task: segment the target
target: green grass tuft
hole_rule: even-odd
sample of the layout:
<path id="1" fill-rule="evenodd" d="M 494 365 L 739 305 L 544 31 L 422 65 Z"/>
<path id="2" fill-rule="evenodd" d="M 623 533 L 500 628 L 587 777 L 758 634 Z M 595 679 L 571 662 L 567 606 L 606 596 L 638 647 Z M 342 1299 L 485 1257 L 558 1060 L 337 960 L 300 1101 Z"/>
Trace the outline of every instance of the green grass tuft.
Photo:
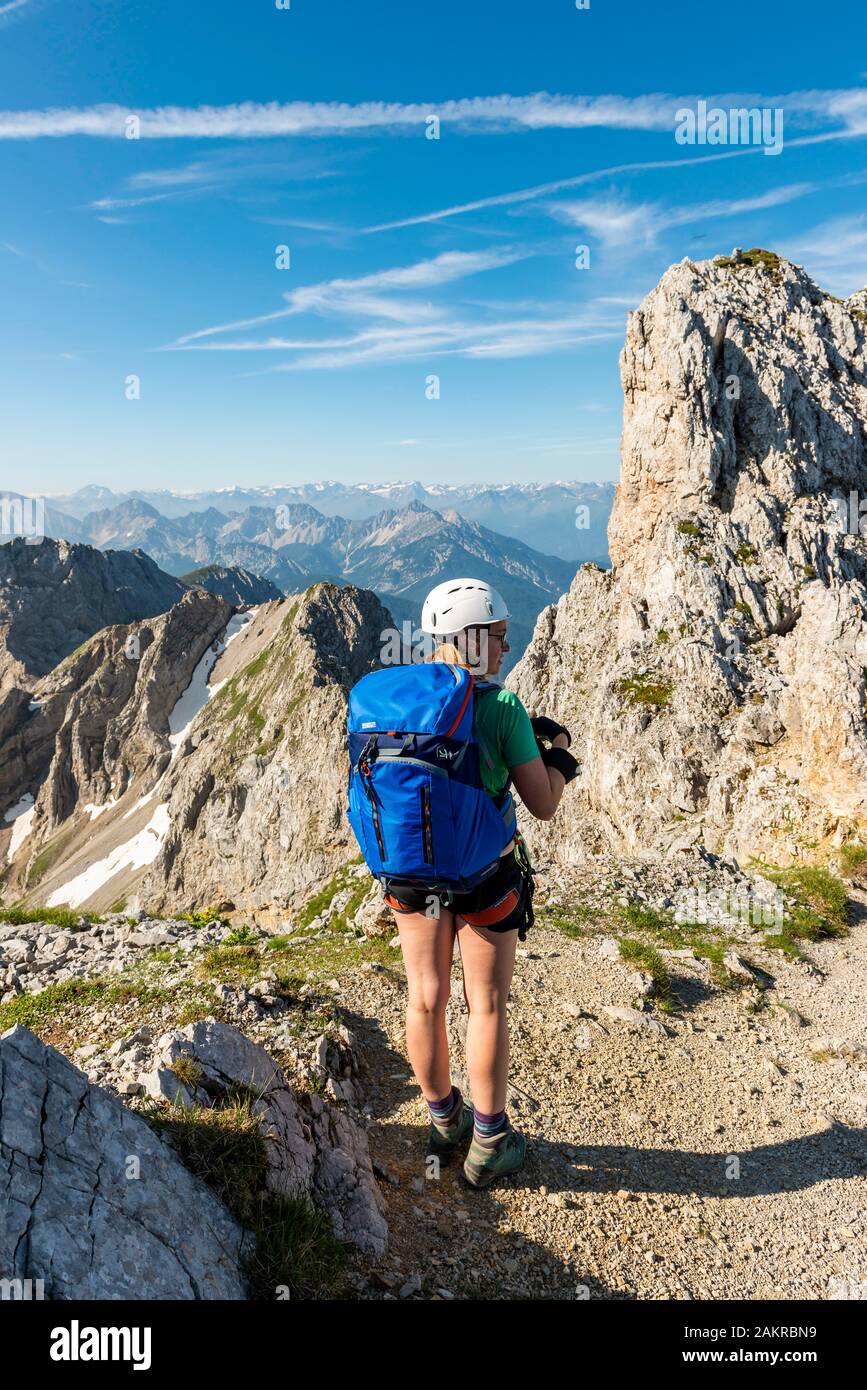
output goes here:
<path id="1" fill-rule="evenodd" d="M 215 909 L 206 909 L 186 914 L 177 915 L 173 920 L 186 922 L 198 929 L 204 928 L 215 921 L 224 929 L 229 927 L 228 919 L 219 915 Z"/>
<path id="2" fill-rule="evenodd" d="M 772 283 L 777 286 L 783 283 L 783 277 L 781 271 L 781 258 L 775 253 L 759 248 L 753 248 L 741 252 L 741 257 L 737 260 L 723 256 L 714 259 L 714 265 L 719 268 L 729 269 L 739 272 L 749 268 L 758 268 L 767 273 Z"/>
<path id="3" fill-rule="evenodd" d="M 654 936 L 659 944 L 674 949 L 692 949 L 696 957 L 709 961 L 711 980 L 720 988 L 733 988 L 737 983 L 723 964 L 726 951 L 735 939 L 725 932 L 700 923 L 677 922 L 672 914 L 634 902 L 619 910 L 620 918 L 629 929 L 648 933 Z"/>
<path id="4" fill-rule="evenodd" d="M 252 1298 L 267 1301 L 283 1297 L 311 1300 L 338 1298 L 343 1286 L 344 1251 L 334 1234 L 328 1216 L 303 1198 L 274 1197 L 263 1190 L 268 1169 L 267 1140 L 262 1136 L 256 1095 L 246 1087 L 234 1087 L 214 1106 L 165 1105 L 154 1101 L 144 1110 L 150 1124 L 169 1139 L 186 1166 L 210 1187 L 244 1227 L 253 1232 L 257 1244 L 245 1263 Z"/>
<path id="5" fill-rule="evenodd" d="M 672 690 L 672 681 L 659 676 L 645 673 L 631 677 L 624 677 L 615 684 L 615 692 L 625 697 L 625 702 L 630 705 L 642 705 L 662 709 L 668 705 Z"/>
<path id="6" fill-rule="evenodd" d="M 349 873 L 350 868 L 362 862 L 361 856 L 356 856 L 337 871 L 323 889 L 309 899 L 298 916 L 298 925 L 304 929 L 318 916 L 327 910 L 338 893 L 349 887 L 353 881 Z M 338 920 L 332 922 L 332 927 L 338 930 L 347 930 L 355 914 L 371 887 L 371 880 L 361 876 Z"/>
<path id="7" fill-rule="evenodd" d="M 650 975 L 652 979 L 654 1000 L 663 1012 L 674 1012 L 679 1008 L 680 1003 L 673 991 L 671 975 L 662 957 L 657 949 L 648 943 L 632 938 L 620 938 L 619 943 L 621 960 Z"/>
<path id="8" fill-rule="evenodd" d="M 800 915 L 805 924 L 811 917 L 821 925 L 815 934 L 811 931 L 803 933 L 815 939 L 816 935 L 829 936 L 842 936 L 848 933 L 850 904 L 845 885 L 826 868 L 818 866 L 796 866 L 784 869 L 769 868 L 765 872 L 767 877 L 782 888 L 796 903 L 795 915 L 800 909 Z"/>
<path id="9" fill-rule="evenodd" d="M 850 878 L 860 881 L 867 876 L 867 846 L 852 843 L 843 846 L 840 851 L 841 865 L 845 874 Z"/>
<path id="10" fill-rule="evenodd" d="M 546 907 L 542 909 L 545 924 L 559 931 L 565 936 L 574 939 L 591 934 L 588 924 L 592 922 L 598 914 L 592 909 L 581 903 L 570 907 Z"/>
<path id="11" fill-rule="evenodd" d="M 230 946 L 255 944 L 259 939 L 258 934 L 246 925 L 242 925 L 234 928 L 223 938 L 221 945 L 225 947 Z"/>
<path id="12" fill-rule="evenodd" d="M 94 914 L 88 913 L 84 914 L 62 907 L 19 906 L 0 910 L 0 922 L 16 925 L 35 923 L 43 923 L 58 926 L 67 930 L 78 931 L 92 924 L 99 924 L 104 919 Z"/>

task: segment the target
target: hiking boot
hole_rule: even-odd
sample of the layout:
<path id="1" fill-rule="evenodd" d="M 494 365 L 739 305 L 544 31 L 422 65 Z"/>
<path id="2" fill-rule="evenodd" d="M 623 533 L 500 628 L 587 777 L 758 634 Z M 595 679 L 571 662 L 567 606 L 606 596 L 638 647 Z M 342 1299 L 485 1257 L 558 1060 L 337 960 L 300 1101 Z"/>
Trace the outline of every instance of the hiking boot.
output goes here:
<path id="1" fill-rule="evenodd" d="M 473 1188 L 485 1188 L 500 1177 L 516 1172 L 523 1166 L 526 1154 L 526 1138 L 507 1122 L 505 1129 L 495 1135 L 483 1137 L 475 1133 L 463 1167 L 464 1177 Z"/>
<path id="2" fill-rule="evenodd" d="M 437 1155 L 442 1162 L 447 1162 L 459 1145 L 465 1141 L 472 1133 L 474 1125 L 474 1114 L 472 1106 L 462 1099 L 455 1111 L 454 1118 L 446 1123 L 431 1121 L 429 1131 L 427 1153 Z"/>

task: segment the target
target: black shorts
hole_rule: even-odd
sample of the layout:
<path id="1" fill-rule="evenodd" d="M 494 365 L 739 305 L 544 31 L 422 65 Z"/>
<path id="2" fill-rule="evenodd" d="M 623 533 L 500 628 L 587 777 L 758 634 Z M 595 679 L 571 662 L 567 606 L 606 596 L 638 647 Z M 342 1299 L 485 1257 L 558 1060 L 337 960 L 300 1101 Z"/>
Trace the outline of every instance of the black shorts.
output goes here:
<path id="1" fill-rule="evenodd" d="M 531 873 L 525 872 L 514 849 L 502 856 L 500 865 L 491 876 L 469 892 L 450 895 L 435 892 L 427 885 L 415 885 L 405 880 L 388 884 L 384 894 L 386 903 L 397 913 L 415 913 L 429 911 L 433 899 L 438 899 L 442 908 L 459 916 L 469 924 L 497 932 L 524 929 L 521 938 L 532 921 L 532 901 L 533 883 Z"/>

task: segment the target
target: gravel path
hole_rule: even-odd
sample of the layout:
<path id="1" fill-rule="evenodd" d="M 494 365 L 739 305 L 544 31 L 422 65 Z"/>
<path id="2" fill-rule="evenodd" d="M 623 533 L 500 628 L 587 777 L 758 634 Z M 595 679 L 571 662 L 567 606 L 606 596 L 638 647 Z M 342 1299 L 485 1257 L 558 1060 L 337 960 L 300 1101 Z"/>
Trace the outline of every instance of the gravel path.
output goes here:
<path id="1" fill-rule="evenodd" d="M 809 965 L 754 946 L 748 957 L 774 977 L 770 990 L 720 990 L 711 984 L 703 962 L 668 955 L 683 1009 L 675 1015 L 658 1014 L 664 1035 L 611 1017 L 604 1009 L 632 1004 L 636 992 L 620 959 L 607 959 L 598 934 L 572 939 L 537 921 L 518 957 L 511 999 L 512 1081 L 509 1115 L 530 1140 L 526 1170 L 479 1194 L 462 1183 L 459 1163 L 430 1178 L 424 1173 L 427 1110 L 407 1062 L 404 1044 L 405 982 L 399 957 L 393 970 L 365 968 L 345 987 L 341 1004 L 367 1062 L 371 1149 L 388 1206 L 391 1252 L 380 1268 L 355 1273 L 362 1297 L 688 1299 L 867 1298 L 867 1026 L 864 1003 L 867 974 L 867 928 L 860 920 L 847 938 L 809 945 Z M 456 958 L 450 1016 L 455 1080 L 464 1062 L 459 1043 L 463 998 Z"/>

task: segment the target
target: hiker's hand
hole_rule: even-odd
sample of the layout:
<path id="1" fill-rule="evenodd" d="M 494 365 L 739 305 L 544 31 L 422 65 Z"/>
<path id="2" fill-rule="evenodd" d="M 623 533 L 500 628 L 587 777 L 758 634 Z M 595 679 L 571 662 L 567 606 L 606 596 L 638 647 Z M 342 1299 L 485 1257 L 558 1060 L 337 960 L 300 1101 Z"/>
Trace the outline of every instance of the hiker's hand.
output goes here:
<path id="1" fill-rule="evenodd" d="M 540 756 L 544 757 L 550 748 L 560 748 L 568 750 L 570 742 L 568 732 L 564 731 L 553 738 L 549 743 L 545 743 L 537 734 L 536 738 L 537 748 Z"/>
<path id="2" fill-rule="evenodd" d="M 571 742 L 570 735 L 563 725 L 545 716 L 538 716 L 531 719 L 531 724 L 538 743 L 540 739 L 547 739 L 555 746 L 568 748 Z M 557 742 L 556 740 L 565 738 L 566 742 Z"/>

